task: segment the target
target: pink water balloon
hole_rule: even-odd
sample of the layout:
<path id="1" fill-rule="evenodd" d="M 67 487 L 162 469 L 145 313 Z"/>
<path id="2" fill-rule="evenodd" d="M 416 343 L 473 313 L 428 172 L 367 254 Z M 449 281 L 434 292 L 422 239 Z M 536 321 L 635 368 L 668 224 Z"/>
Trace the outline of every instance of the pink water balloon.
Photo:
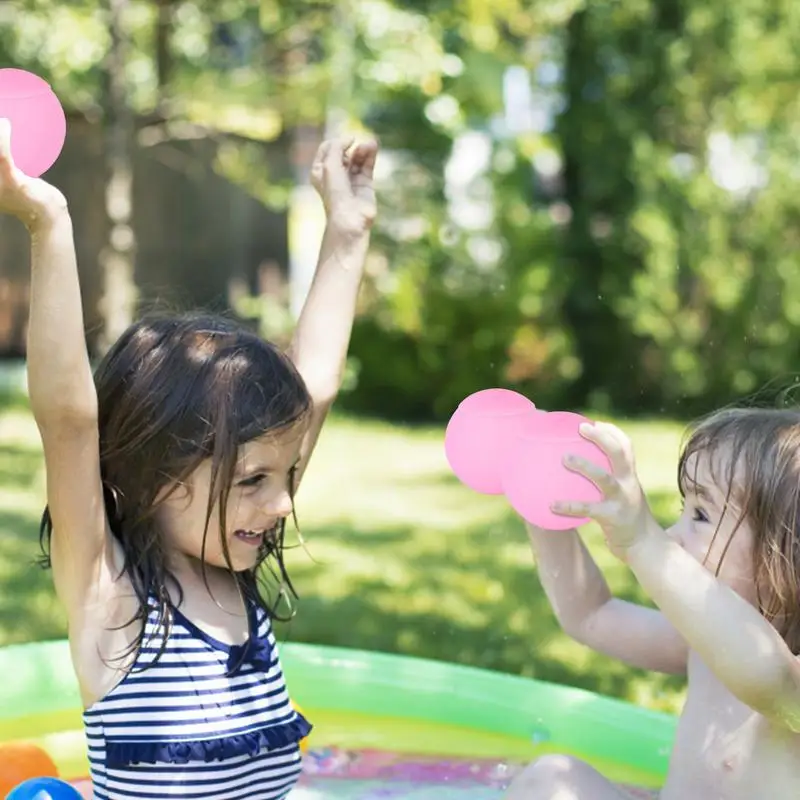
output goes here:
<path id="1" fill-rule="evenodd" d="M 12 68 L 0 69 L 0 118 L 9 119 L 11 127 L 11 154 L 16 166 L 29 177 L 38 178 L 54 164 L 63 149 L 66 136 L 66 117 L 60 102 L 46 81 L 30 72 Z"/>
<path id="2" fill-rule="evenodd" d="M 542 412 L 537 416 L 526 419 L 518 426 L 512 444 L 508 449 L 502 477 L 503 492 L 516 512 L 533 525 L 548 530 L 566 530 L 589 522 L 588 518 L 579 518 L 556 514 L 549 508 L 555 501 L 573 501 L 596 502 L 602 499 L 602 493 L 590 480 L 567 469 L 562 462 L 567 453 L 581 456 L 610 472 L 611 467 L 607 457 L 597 446 L 580 435 L 580 425 L 591 421 L 580 415 L 569 412 Z"/>
<path id="3" fill-rule="evenodd" d="M 502 494 L 502 474 L 508 454 L 508 450 L 523 419 L 537 413 L 534 404 L 521 394 L 509 390 L 494 388 L 473 393 L 463 400 L 450 419 L 445 434 L 445 453 L 452 470 L 461 481 L 474 490 L 486 494 Z"/>

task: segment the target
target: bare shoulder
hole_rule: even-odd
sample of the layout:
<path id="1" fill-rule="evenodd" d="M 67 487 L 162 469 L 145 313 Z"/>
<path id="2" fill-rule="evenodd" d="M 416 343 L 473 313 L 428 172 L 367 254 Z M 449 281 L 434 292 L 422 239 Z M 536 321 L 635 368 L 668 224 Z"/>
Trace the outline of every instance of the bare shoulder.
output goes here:
<path id="1" fill-rule="evenodd" d="M 670 674 L 685 675 L 687 671 L 689 648 L 685 640 L 660 611 L 612 597 L 587 619 L 576 638 L 589 647 L 638 668 Z"/>

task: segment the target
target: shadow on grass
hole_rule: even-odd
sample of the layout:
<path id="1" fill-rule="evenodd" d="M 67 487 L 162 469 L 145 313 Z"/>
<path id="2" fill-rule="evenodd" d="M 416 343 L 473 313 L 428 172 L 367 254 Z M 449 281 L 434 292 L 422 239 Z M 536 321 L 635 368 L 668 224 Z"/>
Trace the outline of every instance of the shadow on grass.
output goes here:
<path id="1" fill-rule="evenodd" d="M 15 440 L 0 441 L 0 488 L 3 498 L 3 506 L 0 510 L 0 645 L 66 637 L 66 622 L 54 593 L 51 571 L 41 569 L 36 562 L 40 554 L 38 535 L 40 516 L 43 509 L 37 498 L 35 483 L 40 480 L 43 461 L 41 450 L 37 443 L 28 446 Z M 0 390 L 0 416 L 10 412 L 29 412 L 28 401 L 24 393 L 10 391 L 4 386 Z"/>
<path id="2" fill-rule="evenodd" d="M 0 413 L 11 411 L 30 411 L 30 403 L 27 394 L 20 389 L 13 388 L 5 384 L 3 377 L 3 365 L 0 361 Z"/>
<path id="3" fill-rule="evenodd" d="M 500 517 L 495 525 L 446 534 L 403 525 L 366 531 L 344 524 L 303 531 L 313 559 L 325 552 L 324 563 L 312 563 L 307 556 L 292 556 L 291 574 L 299 593 L 298 614 L 290 624 L 277 625 L 277 634 L 283 639 L 390 652 L 461 663 L 566 684 L 633 701 L 644 686 L 651 705 L 674 709 L 684 685 L 683 679 L 636 670 L 573 642 L 561 631 L 540 584 L 521 522 L 512 514 Z M 621 578 L 615 574 L 615 594 L 633 602 L 648 603 L 632 575 Z M 650 498 L 654 507 L 671 508 L 675 500 L 667 495 Z"/>
<path id="4" fill-rule="evenodd" d="M 42 465 L 42 454 L 40 450 L 17 444 L 4 443 L 0 448 L 0 486 L 7 488 L 30 489 L 33 484 L 37 472 Z"/>
<path id="5" fill-rule="evenodd" d="M 39 567 L 35 562 L 39 554 L 38 539 L 38 520 L 31 516 L 3 510 L 0 514 L 0 618 L 0 645 L 66 637 L 66 625 L 54 593 L 51 573 Z"/>

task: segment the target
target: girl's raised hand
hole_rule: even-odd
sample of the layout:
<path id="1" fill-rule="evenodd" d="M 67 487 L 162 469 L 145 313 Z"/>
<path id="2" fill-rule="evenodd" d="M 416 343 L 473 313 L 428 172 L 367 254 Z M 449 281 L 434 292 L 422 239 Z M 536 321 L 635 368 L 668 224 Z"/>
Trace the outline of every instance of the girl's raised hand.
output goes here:
<path id="1" fill-rule="evenodd" d="M 31 232 L 40 224 L 45 224 L 67 210 L 67 202 L 63 194 L 56 188 L 42 179 L 30 178 L 15 166 L 11 152 L 11 127 L 8 119 L 0 118 L 0 212 L 19 218 Z"/>
<path id="2" fill-rule="evenodd" d="M 603 495 L 599 503 L 566 501 L 555 503 L 552 507 L 554 512 L 568 516 L 587 517 L 595 520 L 601 527 L 610 550 L 624 562 L 629 549 L 659 526 L 653 516 L 636 473 L 632 446 L 627 436 L 615 426 L 606 423 L 582 424 L 580 431 L 582 436 L 599 447 L 607 456 L 612 468 L 612 474 L 588 460 L 575 456 L 566 455 L 564 465 L 572 471 L 582 475 L 594 483 Z"/>
<path id="3" fill-rule="evenodd" d="M 373 175 L 378 149 L 377 141 L 371 140 L 355 143 L 353 139 L 338 139 L 323 142 L 318 149 L 311 171 L 311 180 L 322 199 L 330 225 L 344 233 L 357 234 L 364 233 L 372 227 L 377 211 L 375 192 L 373 186 Z"/>

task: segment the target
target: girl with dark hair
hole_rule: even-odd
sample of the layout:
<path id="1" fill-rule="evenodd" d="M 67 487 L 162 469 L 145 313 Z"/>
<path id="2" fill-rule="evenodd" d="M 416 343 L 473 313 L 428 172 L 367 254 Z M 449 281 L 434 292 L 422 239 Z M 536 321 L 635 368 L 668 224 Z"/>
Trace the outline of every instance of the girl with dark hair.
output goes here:
<path id="1" fill-rule="evenodd" d="M 280 602 L 294 592 L 283 562 L 285 519 L 293 513 L 293 496 L 340 384 L 376 205 L 372 182 L 376 143 L 326 142 L 319 148 L 311 176 L 325 206 L 327 221 L 317 271 L 287 355 L 230 320 L 200 313 L 144 318 L 132 325 L 109 350 L 93 377 L 85 344 L 81 298 L 71 220 L 64 195 L 41 179 L 29 179 L 12 164 L 9 123 L 0 119 L 0 211 L 18 217 L 30 231 L 32 246 L 31 298 L 27 356 L 30 402 L 43 442 L 47 482 L 47 505 L 40 529 L 46 564 L 52 566 L 56 593 L 66 609 L 71 652 L 81 691 L 94 793 L 97 800 L 190 797 L 194 800 L 271 800 L 287 796 L 300 774 L 299 744 L 311 727 L 289 700 L 271 626 Z M 272 598 L 265 590 L 263 567 L 274 575 Z"/>

